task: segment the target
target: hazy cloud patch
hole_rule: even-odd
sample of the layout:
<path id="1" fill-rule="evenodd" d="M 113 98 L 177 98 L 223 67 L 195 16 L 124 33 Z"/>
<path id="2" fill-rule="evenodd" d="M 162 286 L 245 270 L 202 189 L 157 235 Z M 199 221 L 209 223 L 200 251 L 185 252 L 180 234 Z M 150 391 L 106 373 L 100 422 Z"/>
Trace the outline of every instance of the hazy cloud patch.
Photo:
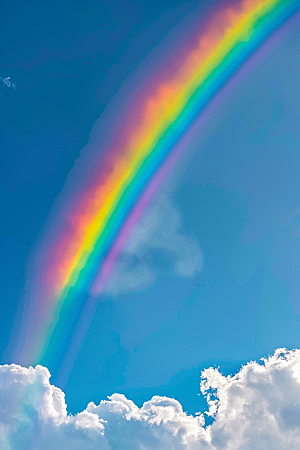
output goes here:
<path id="1" fill-rule="evenodd" d="M 154 281 L 159 272 L 167 272 L 176 274 L 186 277 L 192 277 L 199 271 L 201 271 L 203 264 L 203 258 L 201 249 L 195 237 L 188 233 L 184 230 L 183 221 L 178 207 L 166 196 L 162 196 L 152 209 L 134 229 L 116 264 L 106 288 L 106 293 L 114 295 L 131 290 L 139 289 L 149 285 Z M 156 257 L 159 253 L 160 264 Z"/>

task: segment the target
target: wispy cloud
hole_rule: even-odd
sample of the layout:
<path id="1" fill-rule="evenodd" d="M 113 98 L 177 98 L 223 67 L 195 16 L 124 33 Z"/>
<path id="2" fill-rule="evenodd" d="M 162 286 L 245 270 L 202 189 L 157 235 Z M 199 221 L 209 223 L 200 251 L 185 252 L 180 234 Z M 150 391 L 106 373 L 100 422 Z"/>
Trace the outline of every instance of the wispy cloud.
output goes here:
<path id="1" fill-rule="evenodd" d="M 236 375 L 225 377 L 216 368 L 209 368 L 203 371 L 201 378 L 201 391 L 207 397 L 208 409 L 205 413 L 194 416 L 187 415 L 179 402 L 171 398 L 155 396 L 140 408 L 122 394 L 114 394 L 106 401 L 101 401 L 99 405 L 90 402 L 84 411 L 73 416 L 68 414 L 63 391 L 49 383 L 50 373 L 46 368 L 41 366 L 26 368 L 12 364 L 0 366 L 0 450 L 23 450 L 41 448 L 45 450 L 66 450 L 71 448 L 75 450 L 125 450 L 164 450 L 168 449 L 179 450 L 251 450 L 255 449 L 274 450 L 298 450 L 300 446 L 300 350 L 288 351 L 280 348 L 274 355 L 262 361 L 262 364 L 252 362 L 244 366 Z M 205 426 L 206 415 L 213 416 L 213 424 Z"/>
<path id="2" fill-rule="evenodd" d="M 11 81 L 10 77 L 6 77 L 4 78 L 0 77 L 0 80 L 9 88 L 13 88 L 14 90 L 17 86 Z"/>
<path id="3" fill-rule="evenodd" d="M 202 251 L 195 237 L 185 231 L 181 215 L 178 208 L 171 199 L 164 194 L 159 200 L 144 219 L 136 226 L 117 263 L 106 287 L 106 293 L 114 295 L 131 290 L 135 290 L 140 289 L 151 284 L 160 272 L 171 273 L 186 277 L 191 277 L 202 269 L 203 261 Z M 156 257 L 160 254 L 160 260 Z"/>

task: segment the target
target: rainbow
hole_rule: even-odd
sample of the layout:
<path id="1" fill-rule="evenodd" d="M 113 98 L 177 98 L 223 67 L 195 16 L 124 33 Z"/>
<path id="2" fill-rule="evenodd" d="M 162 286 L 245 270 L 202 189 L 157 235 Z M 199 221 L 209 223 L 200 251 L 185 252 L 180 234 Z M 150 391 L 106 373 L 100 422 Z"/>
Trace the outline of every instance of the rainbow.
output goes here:
<path id="1" fill-rule="evenodd" d="M 22 359 L 28 363 L 48 362 L 66 326 L 82 308 L 89 295 L 100 296 L 105 290 L 105 284 L 134 226 L 172 168 L 183 155 L 184 151 L 175 154 L 174 150 L 189 128 L 231 76 L 268 36 L 299 9 L 300 0 L 242 0 L 228 3 L 220 2 L 189 40 L 172 57 L 165 68 L 153 74 L 142 91 L 133 97 L 129 108 L 125 113 L 104 153 L 95 164 L 86 183 L 68 209 L 66 219 L 44 256 L 43 273 L 39 281 L 38 298 L 31 308 L 36 320 L 26 327 L 25 336 L 22 340 Z"/>

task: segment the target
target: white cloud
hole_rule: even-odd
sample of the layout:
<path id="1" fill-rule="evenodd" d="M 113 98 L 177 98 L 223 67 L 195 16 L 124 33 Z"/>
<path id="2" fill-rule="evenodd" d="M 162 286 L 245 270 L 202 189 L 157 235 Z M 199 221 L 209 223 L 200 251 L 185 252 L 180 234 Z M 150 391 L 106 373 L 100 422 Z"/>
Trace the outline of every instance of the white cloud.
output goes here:
<path id="1" fill-rule="evenodd" d="M 144 219 L 136 226 L 131 235 L 116 264 L 106 288 L 106 293 L 114 295 L 131 290 L 142 288 L 149 285 L 155 280 L 156 276 L 159 271 L 167 271 L 171 273 L 175 273 L 185 277 L 190 277 L 194 276 L 196 272 L 202 270 L 203 260 L 202 253 L 198 243 L 194 237 L 184 231 L 181 215 L 178 209 L 170 199 L 164 195 L 159 200 Z M 155 258 L 156 253 L 165 255 L 165 264 L 159 266 Z"/>
<path id="2" fill-rule="evenodd" d="M 13 364 L 0 366 L 0 446 L 1 450 L 131 450 L 263 450 L 298 450 L 300 446 L 300 350 L 289 351 L 281 349 L 261 364 L 252 362 L 243 367 L 235 376 L 224 377 L 217 369 L 209 368 L 202 373 L 201 382 L 201 390 L 207 397 L 209 407 L 206 414 L 213 416 L 214 421 L 212 425 L 205 427 L 202 415 L 190 416 L 183 412 L 180 403 L 173 399 L 156 396 L 139 408 L 123 395 L 115 394 L 98 405 L 90 403 L 84 411 L 74 416 L 68 415 L 63 392 L 49 383 L 49 371 L 41 366 L 27 369 Z"/>
<path id="3" fill-rule="evenodd" d="M 9 88 L 14 88 L 15 90 L 16 86 L 11 80 L 10 77 L 1 78 L 0 76 L 0 81 L 1 79 L 3 83 Z"/>
<path id="4" fill-rule="evenodd" d="M 225 378 L 217 371 L 210 368 L 203 372 L 201 386 L 202 392 L 208 392 L 212 390 L 216 395 L 216 400 L 209 398 L 210 412 L 216 419 L 211 429 L 212 435 L 212 448 L 221 449 L 242 449 L 248 450 L 252 449 L 292 450 L 300 449 L 300 350 L 288 352 L 282 348 L 275 352 L 274 356 L 264 360 L 263 366 L 252 362 L 242 368 L 236 376 Z"/>

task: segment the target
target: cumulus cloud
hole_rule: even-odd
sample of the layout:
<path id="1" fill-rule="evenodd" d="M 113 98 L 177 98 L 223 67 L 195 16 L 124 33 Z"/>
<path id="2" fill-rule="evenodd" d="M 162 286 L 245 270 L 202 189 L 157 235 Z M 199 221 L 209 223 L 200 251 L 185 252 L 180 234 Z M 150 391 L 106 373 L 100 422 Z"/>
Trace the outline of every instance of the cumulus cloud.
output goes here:
<path id="1" fill-rule="evenodd" d="M 181 276 L 190 277 L 194 276 L 196 272 L 202 270 L 203 260 L 202 253 L 199 244 L 193 236 L 184 231 L 182 218 L 180 212 L 173 202 L 167 196 L 163 195 L 151 210 L 149 214 L 136 226 L 117 263 L 111 276 L 106 288 L 106 293 L 114 295 L 131 290 L 138 289 L 150 285 L 155 279 L 158 272 L 162 271 L 171 273 L 175 273 Z M 160 256 L 160 263 L 156 257 L 159 254 Z M 165 261 L 162 265 L 161 260 Z"/>
<path id="2" fill-rule="evenodd" d="M 49 383 L 50 374 L 48 370 L 41 366 L 26 368 L 12 364 L 0 366 L 0 450 L 127 450 L 255 450 L 295 450 L 300 448 L 300 350 L 288 351 L 284 349 L 278 349 L 273 356 L 263 360 L 261 364 L 251 362 L 243 367 L 236 375 L 225 377 L 214 367 L 202 371 L 200 389 L 207 399 L 208 407 L 206 413 L 193 416 L 187 415 L 178 401 L 170 398 L 155 396 L 139 408 L 122 394 L 115 394 L 99 404 L 89 403 L 85 411 L 73 416 L 68 415 L 63 392 Z M 213 423 L 205 427 L 205 419 L 207 415 L 213 417 Z"/>

